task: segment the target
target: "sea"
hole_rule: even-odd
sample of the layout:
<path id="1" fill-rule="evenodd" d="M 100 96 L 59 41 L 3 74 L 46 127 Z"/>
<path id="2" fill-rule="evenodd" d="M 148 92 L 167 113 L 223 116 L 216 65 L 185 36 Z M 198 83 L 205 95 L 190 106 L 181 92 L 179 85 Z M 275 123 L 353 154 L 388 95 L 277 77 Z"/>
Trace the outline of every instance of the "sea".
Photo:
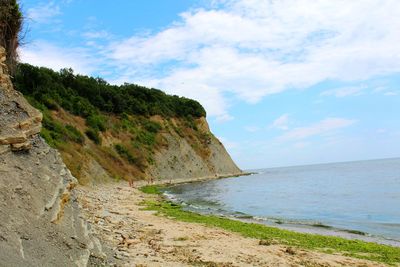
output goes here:
<path id="1" fill-rule="evenodd" d="M 338 236 L 351 239 L 358 239 L 392 245 L 400 247 L 400 158 L 387 159 L 288 167 L 271 168 L 255 170 L 252 175 L 176 185 L 165 188 L 164 193 L 169 199 L 183 205 L 185 209 L 204 214 L 212 214 L 250 222 L 255 222 L 295 231 Z"/>

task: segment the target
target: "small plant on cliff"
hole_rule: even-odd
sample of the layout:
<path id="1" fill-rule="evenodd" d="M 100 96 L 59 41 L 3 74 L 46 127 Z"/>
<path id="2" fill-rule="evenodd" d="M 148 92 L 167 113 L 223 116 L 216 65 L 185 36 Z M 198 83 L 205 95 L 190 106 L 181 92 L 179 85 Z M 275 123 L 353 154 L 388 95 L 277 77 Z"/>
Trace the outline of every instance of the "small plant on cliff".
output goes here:
<path id="1" fill-rule="evenodd" d="M 85 139 L 84 138 L 83 134 L 75 127 L 71 125 L 65 125 L 66 133 L 69 139 L 77 143 L 82 144 L 83 144 Z"/>
<path id="2" fill-rule="evenodd" d="M 93 129 L 101 131 L 105 131 L 106 129 L 106 125 L 104 116 L 97 114 L 91 114 L 91 115 L 87 117 L 86 121 L 87 125 L 91 127 Z"/>
<path id="3" fill-rule="evenodd" d="M 134 156 L 130 150 L 128 148 L 121 144 L 116 144 L 114 147 L 117 152 L 120 156 L 126 160 L 131 164 L 136 166 L 139 169 L 143 171 L 147 168 L 147 161 L 149 161 L 145 158 L 144 151 L 136 155 L 138 156 Z"/>
<path id="4" fill-rule="evenodd" d="M 137 136 L 136 139 L 140 144 L 145 145 L 151 148 L 152 147 L 155 145 L 156 141 L 156 134 L 152 132 L 144 131 L 140 131 Z"/>
<path id="5" fill-rule="evenodd" d="M 88 138 L 90 139 L 96 144 L 100 145 L 102 143 L 101 138 L 99 135 L 99 132 L 93 129 L 89 128 L 85 133 Z"/>
<path id="6" fill-rule="evenodd" d="M 126 159 L 129 163 L 134 164 L 136 163 L 136 159 L 134 157 L 126 147 L 125 147 L 121 144 L 117 144 L 114 146 L 119 155 Z"/>
<path id="7" fill-rule="evenodd" d="M 150 120 L 143 120 L 141 123 L 145 129 L 149 132 L 153 133 L 157 133 L 161 130 L 162 126 L 158 123 Z"/>

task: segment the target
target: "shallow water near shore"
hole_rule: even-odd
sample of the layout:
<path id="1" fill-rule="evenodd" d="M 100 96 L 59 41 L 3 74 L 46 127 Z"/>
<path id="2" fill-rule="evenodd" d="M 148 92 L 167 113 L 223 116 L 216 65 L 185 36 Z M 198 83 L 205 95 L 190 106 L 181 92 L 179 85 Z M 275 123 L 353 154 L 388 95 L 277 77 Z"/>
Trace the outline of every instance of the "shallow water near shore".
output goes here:
<path id="1" fill-rule="evenodd" d="M 201 213 L 222 215 L 248 221 L 253 221 L 292 230 L 353 238 L 400 246 L 400 159 L 390 159 L 326 164 L 276 168 L 257 170 L 257 174 L 217 180 L 184 184 L 167 187 L 163 192 L 167 197 L 184 205 L 185 209 Z"/>

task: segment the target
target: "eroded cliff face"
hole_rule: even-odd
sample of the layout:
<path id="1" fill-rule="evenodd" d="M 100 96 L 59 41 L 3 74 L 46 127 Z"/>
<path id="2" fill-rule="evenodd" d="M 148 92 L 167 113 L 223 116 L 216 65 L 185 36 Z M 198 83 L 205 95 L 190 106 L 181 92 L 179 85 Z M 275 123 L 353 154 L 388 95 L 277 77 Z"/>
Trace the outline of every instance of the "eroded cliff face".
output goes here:
<path id="1" fill-rule="evenodd" d="M 79 180 L 80 184 L 96 184 L 114 180 L 125 179 L 167 182 L 183 182 L 239 175 L 243 174 L 234 162 L 220 141 L 212 134 L 204 117 L 194 119 L 190 121 L 180 118 L 166 118 L 159 116 L 148 117 L 130 116 L 124 119 L 114 116 L 108 116 L 108 129 L 100 134 L 102 144 L 97 144 L 85 136 L 82 144 L 71 142 L 66 142 L 58 147 L 64 161 L 71 171 Z M 54 120 L 61 125 L 71 125 L 84 134 L 88 128 L 83 118 L 75 116 L 64 110 L 60 109 L 51 113 Z M 157 133 L 150 133 L 145 131 L 140 123 L 144 124 L 154 123 L 160 127 Z M 144 136 L 149 139 L 140 140 Z M 117 146 L 121 146 L 118 152 Z"/>
<path id="2" fill-rule="evenodd" d="M 0 266 L 84 266 L 101 263 L 105 258 L 100 242 L 91 234 L 86 221 L 82 218 L 74 190 L 77 181 L 64 164 L 58 152 L 47 145 L 38 135 L 40 131 L 42 116 L 40 112 L 30 106 L 20 93 L 16 92 L 13 88 L 4 63 L 6 58 L 4 49 L 0 46 L 0 215 Z"/>
<path id="3" fill-rule="evenodd" d="M 197 131 L 208 135 L 206 143 L 198 143 L 202 146 L 200 149 L 194 144 L 192 136 L 180 135 L 176 130 L 172 130 L 162 133 L 162 135 L 168 145 L 163 147 L 154 153 L 155 163 L 148 169 L 149 175 L 157 179 L 175 182 L 179 180 L 191 181 L 189 180 L 208 179 L 239 175 L 243 173 L 237 166 L 232 159 L 221 142 L 211 134 L 209 127 L 205 118 L 196 119 Z"/>

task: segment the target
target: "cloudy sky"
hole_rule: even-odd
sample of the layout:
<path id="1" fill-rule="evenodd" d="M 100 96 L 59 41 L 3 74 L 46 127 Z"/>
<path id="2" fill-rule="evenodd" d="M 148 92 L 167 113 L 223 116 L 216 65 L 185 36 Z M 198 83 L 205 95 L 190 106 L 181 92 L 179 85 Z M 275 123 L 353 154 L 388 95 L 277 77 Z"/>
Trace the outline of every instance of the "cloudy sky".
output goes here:
<path id="1" fill-rule="evenodd" d="M 132 82 L 161 89 L 169 93 L 193 98 L 201 102 L 206 108 L 210 125 L 215 135 L 221 139 L 234 159 L 244 169 L 392 157 L 400 157 L 400 0 L 149 0 L 143 1 L 117 0 L 113 1 L 99 0 L 20 0 L 26 19 L 25 45 L 20 50 L 22 61 L 55 69 L 70 67 L 79 73 L 103 77 L 111 83 Z"/>

